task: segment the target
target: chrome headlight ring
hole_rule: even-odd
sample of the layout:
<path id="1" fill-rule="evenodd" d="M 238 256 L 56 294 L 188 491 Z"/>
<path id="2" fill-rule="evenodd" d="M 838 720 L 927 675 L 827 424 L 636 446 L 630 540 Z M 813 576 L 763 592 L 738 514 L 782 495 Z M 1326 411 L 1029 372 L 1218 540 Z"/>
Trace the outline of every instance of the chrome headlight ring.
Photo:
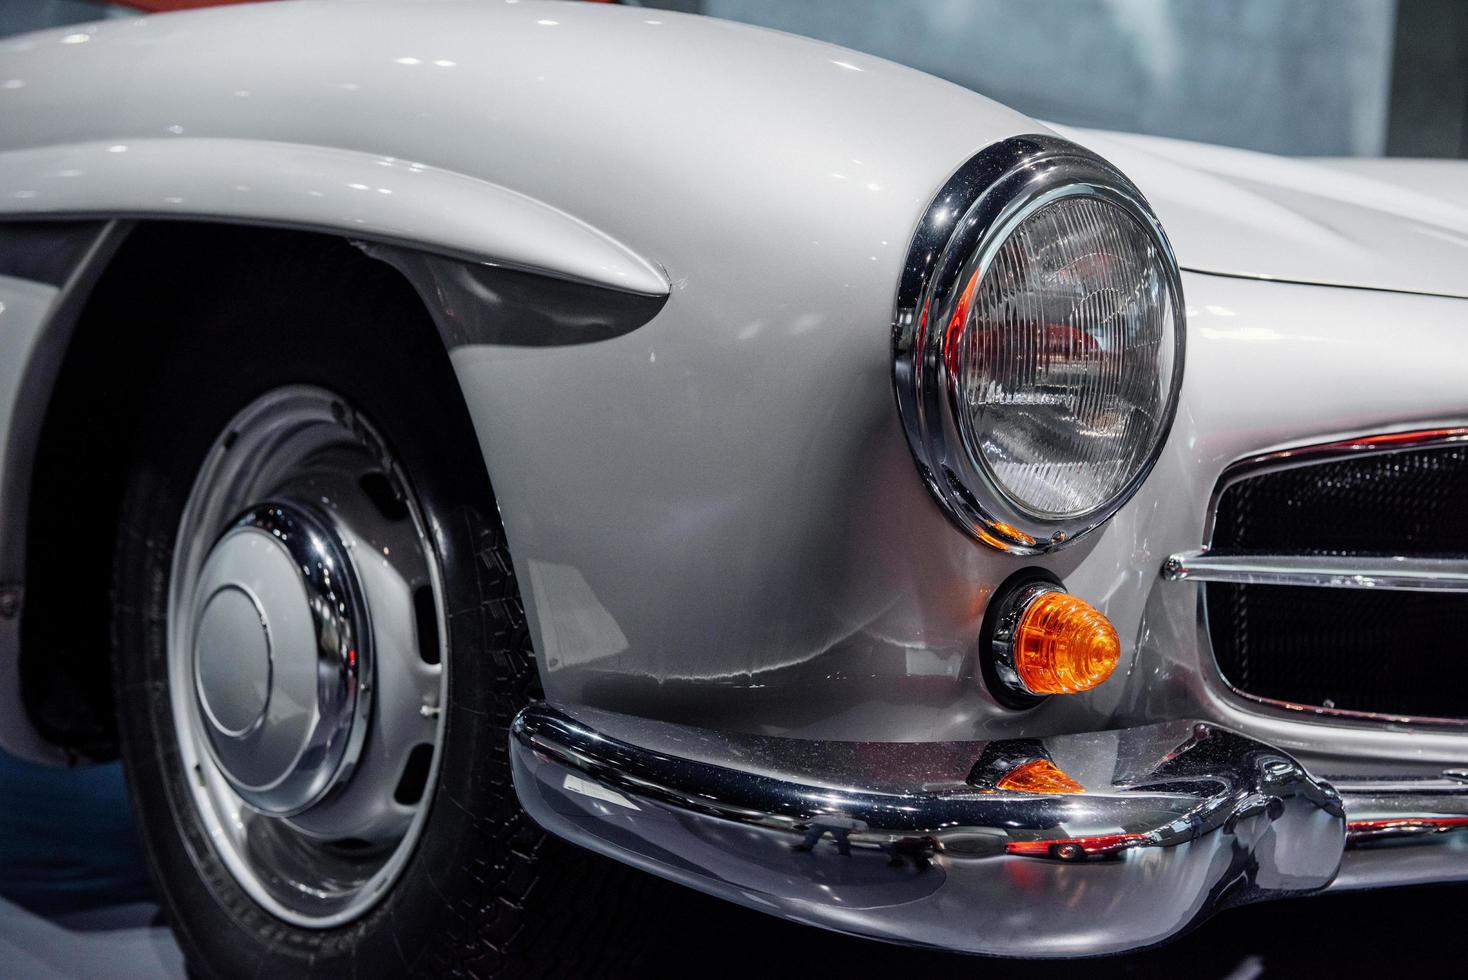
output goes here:
<path id="1" fill-rule="evenodd" d="M 1182 378 L 1185 330 L 1180 274 L 1168 240 L 1140 191 L 1115 168 L 1091 152 L 1060 138 L 1036 135 L 1011 138 L 987 148 L 966 162 L 948 181 L 927 209 L 914 235 L 898 290 L 893 331 L 894 384 L 900 416 L 921 477 L 950 518 L 966 532 L 988 545 L 1014 554 L 1035 555 L 1059 549 L 1103 524 L 1135 493 L 1154 465 L 1172 425 Z M 968 325 L 968 303 L 1000 250 L 1038 211 L 1063 202 L 1091 202 L 1136 224 L 1126 230 L 1146 243 L 1154 280 L 1156 310 L 1171 355 L 1156 373 L 1156 404 L 1145 448 L 1138 443 L 1133 459 L 1118 462 L 1115 483 L 1102 498 L 1067 512 L 1029 506 L 1007 487 L 973 433 L 974 385 L 965 386 L 957 345 Z"/>

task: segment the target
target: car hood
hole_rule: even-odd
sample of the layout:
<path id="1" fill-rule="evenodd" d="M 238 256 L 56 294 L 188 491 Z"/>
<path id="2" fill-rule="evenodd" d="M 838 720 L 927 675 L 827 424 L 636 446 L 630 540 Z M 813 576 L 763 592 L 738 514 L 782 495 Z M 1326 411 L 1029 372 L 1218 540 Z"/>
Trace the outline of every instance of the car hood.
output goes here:
<path id="1" fill-rule="evenodd" d="M 1157 211 L 1182 266 L 1193 271 L 1266 279 L 1468 297 L 1468 161 L 1298 159 L 1178 140 L 1054 126 L 1058 132 L 1106 157 L 1137 184 Z"/>

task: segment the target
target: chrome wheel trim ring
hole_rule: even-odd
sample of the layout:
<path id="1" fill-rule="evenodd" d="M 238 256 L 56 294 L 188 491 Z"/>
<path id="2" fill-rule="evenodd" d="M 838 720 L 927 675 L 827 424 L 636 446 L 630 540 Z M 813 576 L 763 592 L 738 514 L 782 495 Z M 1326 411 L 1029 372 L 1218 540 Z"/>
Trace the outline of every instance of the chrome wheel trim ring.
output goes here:
<path id="1" fill-rule="evenodd" d="M 341 398 L 319 387 L 289 386 L 262 395 L 231 420 L 204 458 L 179 523 L 168 590 L 167 661 L 170 706 L 186 790 L 214 851 L 243 890 L 272 915 L 304 928 L 335 928 L 357 919 L 382 897 L 403 870 L 426 822 L 441 756 L 448 677 L 443 584 L 428 525 L 404 475 L 376 431 Z M 269 752 L 258 749 L 261 738 L 277 742 Z"/>

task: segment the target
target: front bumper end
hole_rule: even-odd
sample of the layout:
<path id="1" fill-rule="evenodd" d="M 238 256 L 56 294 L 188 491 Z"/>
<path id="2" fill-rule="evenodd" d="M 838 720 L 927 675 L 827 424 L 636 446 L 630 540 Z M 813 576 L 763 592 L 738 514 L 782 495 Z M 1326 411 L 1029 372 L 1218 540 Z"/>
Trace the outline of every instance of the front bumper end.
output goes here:
<path id="1" fill-rule="evenodd" d="M 586 710 L 574 717 L 547 706 L 532 706 L 514 721 L 510 745 L 516 789 L 531 818 L 557 836 L 675 881 L 784 918 L 861 936 L 974 953 L 1029 957 L 1094 955 L 1143 947 L 1173 936 L 1218 908 L 1261 899 L 1320 891 L 1336 880 L 1349 846 L 1442 838 L 1450 824 L 1380 822 L 1421 819 L 1426 781 L 1373 782 L 1357 802 L 1376 809 L 1351 832 L 1352 801 L 1278 749 L 1214 725 L 1182 721 L 1100 733 L 973 743 L 853 743 L 730 735 Z M 1063 789 L 1028 792 L 1011 787 L 1004 777 L 1038 759 L 1063 776 Z M 1467 786 L 1437 796 L 1437 811 L 1451 811 Z"/>

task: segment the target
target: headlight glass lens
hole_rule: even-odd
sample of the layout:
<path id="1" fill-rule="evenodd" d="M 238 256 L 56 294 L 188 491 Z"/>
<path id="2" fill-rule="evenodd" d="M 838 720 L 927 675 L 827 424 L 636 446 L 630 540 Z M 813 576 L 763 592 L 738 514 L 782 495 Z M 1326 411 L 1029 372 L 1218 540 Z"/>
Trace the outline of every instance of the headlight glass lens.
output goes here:
<path id="1" fill-rule="evenodd" d="M 1075 193 L 1044 202 L 1030 211 L 980 264 L 967 281 L 954 308 L 943 345 L 958 427 L 966 452 L 1019 511 L 1041 520 L 1076 518 L 1093 513 L 1115 499 L 1147 465 L 1168 424 L 1176 351 L 1174 296 L 1168 286 L 1167 262 L 1152 234 L 1127 210 L 1103 196 Z"/>

